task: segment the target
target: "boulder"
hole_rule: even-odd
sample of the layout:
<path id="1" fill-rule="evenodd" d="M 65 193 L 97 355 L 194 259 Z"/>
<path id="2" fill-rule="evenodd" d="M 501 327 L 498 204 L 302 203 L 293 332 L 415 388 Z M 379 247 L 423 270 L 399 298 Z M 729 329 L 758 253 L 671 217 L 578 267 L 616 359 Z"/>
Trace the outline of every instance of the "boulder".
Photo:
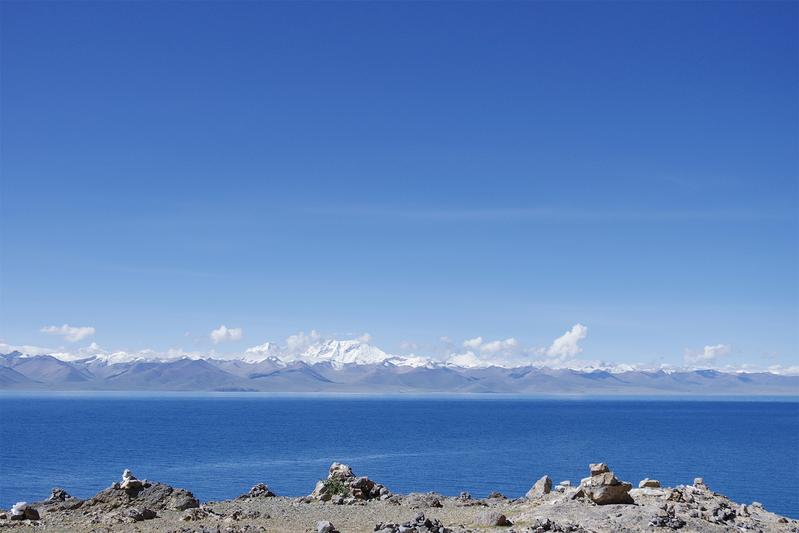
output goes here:
<path id="1" fill-rule="evenodd" d="M 477 515 L 476 520 L 476 525 L 484 527 L 511 526 L 512 524 L 505 515 L 497 511 L 486 511 Z"/>
<path id="2" fill-rule="evenodd" d="M 10 520 L 39 520 L 40 516 L 37 510 L 25 502 L 18 502 L 10 509 L 9 516 Z"/>
<path id="3" fill-rule="evenodd" d="M 153 519 L 157 517 L 157 513 L 145 507 L 140 508 L 129 508 L 127 511 L 127 515 L 132 521 L 136 522 Z"/>
<path id="4" fill-rule="evenodd" d="M 316 525 L 316 529 L 317 533 L 340 533 L 335 527 L 330 521 L 318 521 Z"/>
<path id="5" fill-rule="evenodd" d="M 604 463 L 595 463 L 589 465 L 590 472 L 590 476 L 594 476 L 610 472 L 608 465 Z"/>
<path id="6" fill-rule="evenodd" d="M 531 499 L 539 498 L 551 492 L 552 488 L 552 479 L 545 475 L 538 480 L 537 480 L 530 490 L 526 494 L 526 498 Z"/>
<path id="7" fill-rule="evenodd" d="M 608 471 L 603 473 L 591 476 L 582 482 L 575 497 L 583 496 L 587 497 L 595 503 L 599 505 L 616 504 L 630 504 L 635 503 L 629 493 L 632 487 L 630 483 L 619 481 L 612 472 Z"/>
<path id="8" fill-rule="evenodd" d="M 693 487 L 700 490 L 708 490 L 708 486 L 705 483 L 703 478 L 702 477 L 699 477 L 695 478 L 693 483 Z"/>
<path id="9" fill-rule="evenodd" d="M 271 497 L 275 497 L 275 494 L 269 489 L 268 485 L 263 483 L 259 483 L 251 488 L 249 492 L 238 496 L 238 499 L 264 498 Z"/>
<path id="10" fill-rule="evenodd" d="M 412 509 L 429 508 L 439 508 L 443 507 L 442 500 L 443 496 L 437 493 L 431 492 L 429 493 L 411 493 L 403 498 L 403 503 Z"/>
<path id="11" fill-rule="evenodd" d="M 497 491 L 492 491 L 487 497 L 487 499 L 507 499 L 507 497 L 501 493 Z"/>
<path id="12" fill-rule="evenodd" d="M 341 479 L 353 477 L 354 475 L 352 470 L 350 466 L 342 463 L 334 462 L 329 468 L 328 479 L 339 478 Z"/>
<path id="13" fill-rule="evenodd" d="M 660 482 L 657 480 L 646 478 L 642 480 L 641 480 L 638 485 L 639 488 L 660 488 L 661 486 Z"/>

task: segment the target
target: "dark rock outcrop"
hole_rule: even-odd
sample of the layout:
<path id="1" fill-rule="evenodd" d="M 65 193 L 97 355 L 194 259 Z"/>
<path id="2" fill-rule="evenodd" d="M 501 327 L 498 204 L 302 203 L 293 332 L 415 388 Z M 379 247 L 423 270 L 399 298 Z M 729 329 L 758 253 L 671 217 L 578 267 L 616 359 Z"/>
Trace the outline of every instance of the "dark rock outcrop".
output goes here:
<path id="1" fill-rule="evenodd" d="M 51 494 L 48 499 L 34 503 L 33 506 L 44 511 L 51 512 L 58 510 L 71 510 L 76 509 L 82 506 L 84 501 L 72 496 L 63 489 L 58 487 L 56 487 L 51 490 Z"/>
<path id="2" fill-rule="evenodd" d="M 444 526 L 439 520 L 435 519 L 426 518 L 423 513 L 418 513 L 413 520 L 401 524 L 391 523 L 379 523 L 374 527 L 374 531 L 378 533 L 452 533 L 452 530 Z"/>
<path id="3" fill-rule="evenodd" d="M 115 484 L 82 503 L 84 508 L 97 508 L 111 510 L 119 508 L 133 507 L 154 510 L 174 510 L 179 511 L 199 507 L 199 502 L 192 493 L 186 490 L 172 487 L 163 483 L 151 482 L 123 476 L 123 482 Z"/>
<path id="4" fill-rule="evenodd" d="M 25 502 L 19 502 L 13 506 L 9 513 L 10 520 L 20 521 L 23 520 L 39 520 L 40 516 L 37 510 L 33 507 Z"/>

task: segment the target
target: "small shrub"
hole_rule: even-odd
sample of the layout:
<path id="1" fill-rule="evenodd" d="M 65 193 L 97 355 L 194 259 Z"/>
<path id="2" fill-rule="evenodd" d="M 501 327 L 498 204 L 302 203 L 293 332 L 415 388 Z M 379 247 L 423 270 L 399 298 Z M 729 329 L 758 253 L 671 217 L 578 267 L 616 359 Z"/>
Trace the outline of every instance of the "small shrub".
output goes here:
<path id="1" fill-rule="evenodd" d="M 345 483 L 338 479 L 329 479 L 324 481 L 324 485 L 327 493 L 333 495 L 349 496 L 349 490 Z"/>

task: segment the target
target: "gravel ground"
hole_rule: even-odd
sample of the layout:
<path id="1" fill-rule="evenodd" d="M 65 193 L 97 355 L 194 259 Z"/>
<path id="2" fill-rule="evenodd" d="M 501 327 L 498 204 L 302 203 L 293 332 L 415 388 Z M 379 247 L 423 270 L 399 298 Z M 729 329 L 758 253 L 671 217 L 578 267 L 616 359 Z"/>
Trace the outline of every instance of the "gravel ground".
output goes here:
<path id="1" fill-rule="evenodd" d="M 670 531 L 683 520 L 679 532 L 799 532 L 799 521 L 786 519 L 752 504 L 744 508 L 709 490 L 698 490 L 690 487 L 681 490 L 693 494 L 691 503 L 675 501 L 673 489 L 634 489 L 630 492 L 636 503 L 631 505 L 596 505 L 584 499 L 571 499 L 574 489 L 551 493 L 536 499 L 510 501 L 503 499 L 469 500 L 439 496 L 409 495 L 347 505 L 324 502 L 304 502 L 297 498 L 265 497 L 206 503 L 199 508 L 182 511 L 160 510 L 155 518 L 134 522 L 127 514 L 130 508 L 100 509 L 82 506 L 72 510 L 37 508 L 42 512 L 39 520 L 11 520 L 7 517 L 0 519 L 0 527 L 17 532 L 51 531 L 56 532 L 177 532 L 184 533 L 231 532 L 316 532 L 318 521 L 329 521 L 342 533 L 374 531 L 378 523 L 402 524 L 412 520 L 420 512 L 454 532 L 479 531 L 533 532 L 544 531 L 635 532 Z M 498 514 L 504 515 L 513 525 L 491 526 Z M 660 528 L 650 524 L 658 516 L 667 523 Z M 412 533 L 431 530 L 418 528 L 406 530 Z"/>

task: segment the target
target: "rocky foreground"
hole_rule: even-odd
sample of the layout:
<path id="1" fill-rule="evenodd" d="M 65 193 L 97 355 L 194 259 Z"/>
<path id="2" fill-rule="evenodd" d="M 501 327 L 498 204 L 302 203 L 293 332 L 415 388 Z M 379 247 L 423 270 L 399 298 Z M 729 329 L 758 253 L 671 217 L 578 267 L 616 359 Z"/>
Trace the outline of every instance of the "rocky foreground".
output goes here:
<path id="1" fill-rule="evenodd" d="M 367 477 L 356 476 L 348 465 L 332 463 L 327 478 L 318 482 L 310 495 L 299 498 L 278 497 L 264 484 L 257 485 L 236 499 L 202 504 L 188 491 L 152 481 L 138 479 L 127 469 L 121 481 L 85 500 L 76 499 L 57 487 L 47 500 L 29 504 L 21 501 L 8 511 L 0 511 L 0 527 L 18 531 L 91 532 L 166 532 L 183 533 L 296 532 L 339 533 L 360 532 L 399 533 L 443 533 L 492 531 L 517 532 L 648 532 L 678 530 L 685 532 L 799 532 L 799 522 L 769 512 L 756 502 L 750 505 L 738 504 L 710 490 L 699 477 L 690 485 L 665 488 L 656 480 L 642 479 L 637 488 L 617 478 L 604 463 L 590 465 L 590 475 L 573 486 L 568 480 L 555 485 L 547 475 L 539 479 L 523 498 L 511 500 L 496 492 L 485 499 L 474 499 L 467 492 L 451 498 L 435 493 L 398 495 Z"/>

